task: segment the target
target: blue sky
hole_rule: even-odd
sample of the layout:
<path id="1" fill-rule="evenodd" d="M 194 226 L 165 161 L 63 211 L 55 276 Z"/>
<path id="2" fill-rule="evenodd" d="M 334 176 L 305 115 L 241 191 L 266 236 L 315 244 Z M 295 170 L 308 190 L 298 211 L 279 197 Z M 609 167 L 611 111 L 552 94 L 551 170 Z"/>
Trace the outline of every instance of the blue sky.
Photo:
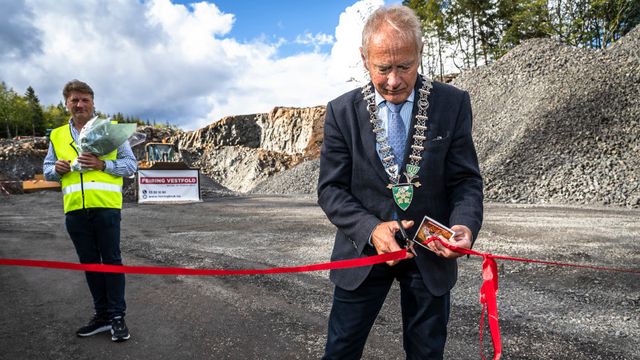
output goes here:
<path id="1" fill-rule="evenodd" d="M 363 22 L 374 9 L 385 4 L 384 0 L 297 1 L 217 0 L 206 2 L 175 0 L 3 0 L 3 10 L 0 14 L 0 80 L 20 94 L 32 85 L 44 106 L 62 101 L 61 89 L 68 80 L 77 79 L 87 82 L 96 92 L 96 109 L 107 114 L 121 113 L 160 123 L 168 122 L 187 130 L 194 130 L 210 124 L 226 116 L 268 112 L 277 106 L 303 107 L 321 105 L 366 81 L 358 50 Z"/>
<path id="2" fill-rule="evenodd" d="M 219 9 L 226 13 L 233 13 L 236 17 L 236 21 L 229 35 L 241 42 L 249 42 L 259 38 L 263 38 L 271 42 L 278 42 L 278 39 L 285 39 L 287 43 L 278 48 L 278 56 L 289 56 L 308 49 L 312 46 L 295 43 L 295 39 L 301 34 L 306 33 L 315 34 L 320 33 L 332 35 L 338 23 L 339 15 L 349 6 L 354 4 L 355 0 L 303 1 L 282 0 L 278 1 L 241 0 L 223 0 L 221 1 L 207 1 L 217 5 Z M 326 52 L 330 51 L 331 44 L 321 45 L 321 51 Z M 173 3 L 186 4 L 191 3 L 188 1 L 180 0 Z"/>

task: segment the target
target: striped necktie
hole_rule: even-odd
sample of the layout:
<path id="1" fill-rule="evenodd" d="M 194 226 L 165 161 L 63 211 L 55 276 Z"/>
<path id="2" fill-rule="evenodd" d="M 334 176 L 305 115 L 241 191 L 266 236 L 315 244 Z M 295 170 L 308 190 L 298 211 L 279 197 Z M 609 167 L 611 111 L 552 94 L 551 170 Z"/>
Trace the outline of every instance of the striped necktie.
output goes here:
<path id="1" fill-rule="evenodd" d="M 404 103 L 398 104 L 394 104 L 387 101 L 386 103 L 389 111 L 388 116 L 387 134 L 389 145 L 391 146 L 395 159 L 396 163 L 400 169 L 402 167 L 404 158 L 406 141 L 406 129 L 400 114 L 400 111 Z"/>

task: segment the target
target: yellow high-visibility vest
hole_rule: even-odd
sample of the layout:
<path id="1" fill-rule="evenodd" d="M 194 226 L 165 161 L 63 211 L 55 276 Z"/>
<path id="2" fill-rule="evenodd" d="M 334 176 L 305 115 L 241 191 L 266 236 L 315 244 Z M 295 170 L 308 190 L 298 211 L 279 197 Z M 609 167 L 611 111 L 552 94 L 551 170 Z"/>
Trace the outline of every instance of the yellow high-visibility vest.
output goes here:
<path id="1" fill-rule="evenodd" d="M 122 189 L 123 181 L 122 177 L 112 175 L 102 171 L 95 170 L 92 170 L 81 173 L 76 171 L 69 172 L 63 175 L 61 179 L 61 183 L 65 213 L 75 210 L 93 208 L 122 208 Z M 57 159 L 71 161 L 78 157 L 79 154 L 71 132 L 71 125 L 67 124 L 57 128 L 51 132 L 50 137 Z M 117 149 L 106 155 L 99 157 L 102 160 L 115 160 L 117 157 Z"/>

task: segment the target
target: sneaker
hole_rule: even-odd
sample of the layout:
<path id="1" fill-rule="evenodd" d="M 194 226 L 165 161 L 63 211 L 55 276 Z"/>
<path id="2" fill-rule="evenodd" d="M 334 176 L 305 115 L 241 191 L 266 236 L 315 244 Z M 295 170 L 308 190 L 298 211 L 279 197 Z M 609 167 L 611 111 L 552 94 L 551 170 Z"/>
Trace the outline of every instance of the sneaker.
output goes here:
<path id="1" fill-rule="evenodd" d="M 124 318 L 121 316 L 115 316 L 111 321 L 111 327 L 112 341 L 117 342 L 122 342 L 128 340 L 130 337 L 129 331 L 126 325 Z"/>
<path id="2" fill-rule="evenodd" d="M 109 320 L 101 316 L 94 314 L 92 318 L 87 325 L 82 327 L 75 332 L 78 337 L 86 337 L 94 335 L 98 333 L 107 331 L 112 329 L 111 323 Z"/>

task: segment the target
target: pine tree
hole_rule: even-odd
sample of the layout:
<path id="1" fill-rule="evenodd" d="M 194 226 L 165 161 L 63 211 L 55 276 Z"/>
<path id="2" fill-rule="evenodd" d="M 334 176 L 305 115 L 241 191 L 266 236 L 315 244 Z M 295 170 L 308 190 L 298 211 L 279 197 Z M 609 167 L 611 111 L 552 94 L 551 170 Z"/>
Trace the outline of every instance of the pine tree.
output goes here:
<path id="1" fill-rule="evenodd" d="M 45 123 L 46 123 L 43 111 L 39 101 L 39 99 L 34 90 L 30 85 L 25 92 L 25 99 L 27 103 L 28 107 L 28 112 L 27 116 L 30 121 L 32 136 L 40 136 L 44 135 L 46 127 Z"/>

